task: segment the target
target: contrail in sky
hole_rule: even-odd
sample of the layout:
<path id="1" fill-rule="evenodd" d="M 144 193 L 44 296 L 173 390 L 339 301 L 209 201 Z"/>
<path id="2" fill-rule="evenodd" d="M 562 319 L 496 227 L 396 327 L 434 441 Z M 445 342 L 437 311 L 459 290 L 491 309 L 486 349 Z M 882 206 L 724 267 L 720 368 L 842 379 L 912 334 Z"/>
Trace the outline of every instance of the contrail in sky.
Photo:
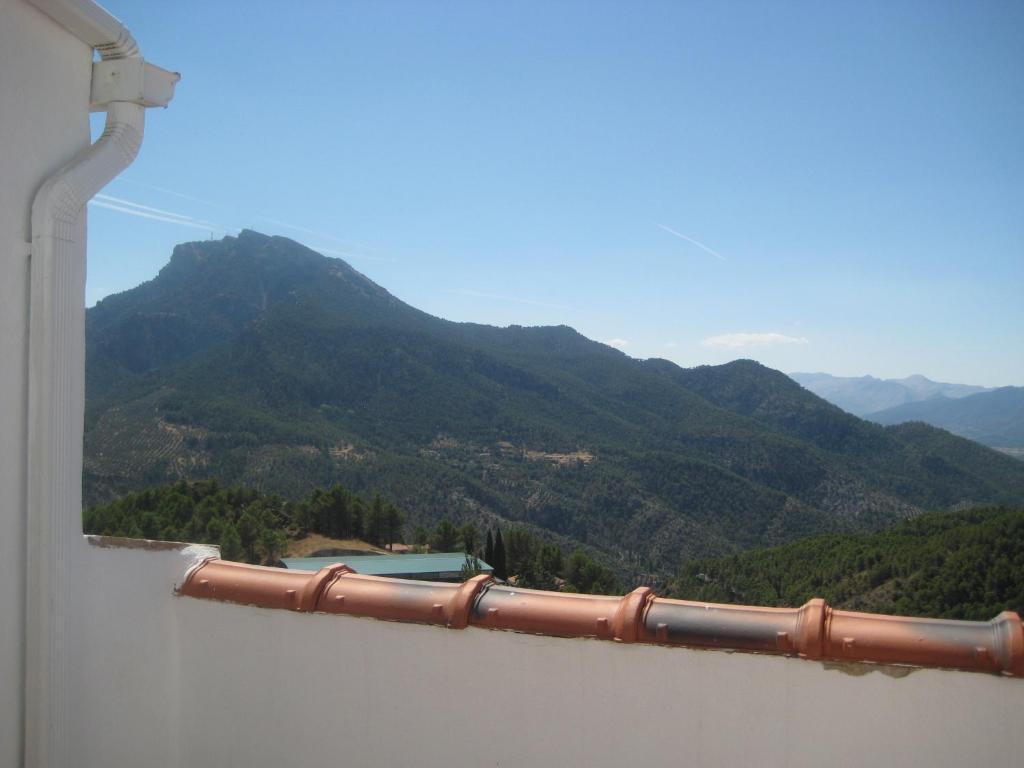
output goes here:
<path id="1" fill-rule="evenodd" d="M 94 199 L 88 203 L 97 207 L 120 212 L 137 217 L 166 222 L 209 232 L 214 231 L 225 232 L 231 231 L 221 226 L 199 221 L 168 212 L 164 213 L 147 207 L 129 203 L 134 207 L 116 204 L 105 199 Z"/>
<path id="2" fill-rule="evenodd" d="M 486 293 L 473 290 L 451 289 L 447 289 L 447 292 L 457 294 L 474 297 L 506 301 L 563 310 L 571 310 L 571 308 L 564 305 L 543 302 L 531 299 Z"/>
<path id="3" fill-rule="evenodd" d="M 104 194 L 98 194 L 90 201 L 90 205 L 127 214 L 132 216 L 164 222 L 211 232 L 237 232 L 238 228 L 228 228 L 221 225 L 201 220 L 187 215 L 145 205 L 126 199 Z M 398 261 L 389 257 L 377 256 L 319 247 L 312 248 L 322 254 L 350 258 L 393 263 Z M 285 227 L 341 243 L 346 241 L 316 231 L 290 225 L 285 222 L 264 218 L 263 220 Z M 184 198 L 205 202 L 171 190 L 152 187 Z"/>
<path id="4" fill-rule="evenodd" d="M 175 219 L 197 224 L 206 225 L 212 228 L 219 229 L 223 229 L 209 222 L 199 220 L 194 217 L 144 205 L 133 201 L 104 194 L 98 194 L 94 197 L 97 200 L 122 206 L 126 206 L 148 212 Z"/>
<path id="5" fill-rule="evenodd" d="M 706 245 L 665 225 L 655 222 L 656 226 L 668 232 L 673 235 L 686 241 L 698 247 L 719 259 L 723 261 L 727 261 L 725 257 L 720 254 Z"/>
<path id="6" fill-rule="evenodd" d="M 132 184 L 168 194 L 192 201 L 197 202 L 215 207 L 221 208 L 223 207 L 211 201 L 191 195 L 183 193 L 163 187 L 135 180 L 133 178 L 121 176 L 116 180 L 128 182 Z"/>
<path id="7" fill-rule="evenodd" d="M 364 248 L 373 249 L 354 242 L 342 239 L 330 234 L 307 228 L 269 217 L 257 216 L 259 220 L 284 228 L 310 235 L 348 247 Z M 119 177 L 118 181 L 124 181 L 142 187 L 213 207 L 223 211 L 229 209 L 224 206 L 209 200 L 164 187 L 142 182 L 131 178 Z M 110 202 L 115 202 L 191 221 L 199 222 L 192 217 L 182 216 L 157 209 L 153 209 L 128 201 L 118 200 L 105 195 L 96 197 L 107 197 Z M 376 258 L 367 255 L 348 252 L 344 253 L 339 252 L 335 255 L 349 256 L 369 259 Z M 220 231 L 238 231 L 238 227 L 231 229 L 219 226 L 214 228 Z M 390 260 L 383 257 L 377 257 L 378 260 Z"/>

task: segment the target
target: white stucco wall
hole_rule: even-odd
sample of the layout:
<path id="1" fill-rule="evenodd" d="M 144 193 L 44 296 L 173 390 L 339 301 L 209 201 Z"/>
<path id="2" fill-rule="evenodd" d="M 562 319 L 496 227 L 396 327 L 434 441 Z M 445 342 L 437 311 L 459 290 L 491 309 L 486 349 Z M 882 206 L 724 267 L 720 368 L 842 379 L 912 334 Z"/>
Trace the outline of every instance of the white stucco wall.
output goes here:
<path id="1" fill-rule="evenodd" d="M 81 766 L 426 766 L 862 766 L 1013 765 L 1024 752 L 1024 681 L 975 673 L 917 669 L 899 678 L 862 666 L 839 670 L 798 659 L 533 636 L 471 628 L 463 631 L 340 616 L 298 614 L 171 596 L 171 585 L 186 557 L 180 553 L 89 548 L 80 588 L 96 597 L 81 601 L 75 620 L 78 648 L 72 745 Z"/>
<path id="2" fill-rule="evenodd" d="M 19 766 L 22 746 L 22 677 L 25 553 L 25 514 L 28 251 L 29 221 L 32 198 L 44 179 L 89 143 L 88 104 L 92 54 L 89 48 L 23 0 L 0 0 L 0 253 L 0 474 L 0 617 L 0 762 L 0 766 Z"/>
<path id="3" fill-rule="evenodd" d="M 182 701 L 191 697 L 182 689 L 180 631 L 173 588 L 189 562 L 216 552 L 210 548 L 198 547 L 188 550 L 105 549 L 82 542 L 76 552 L 83 599 L 76 599 L 71 617 L 74 648 L 74 665 L 70 683 L 71 717 L 67 728 L 70 751 L 79 766 L 141 766 L 184 766 L 180 759 L 183 734 L 178 721 Z"/>

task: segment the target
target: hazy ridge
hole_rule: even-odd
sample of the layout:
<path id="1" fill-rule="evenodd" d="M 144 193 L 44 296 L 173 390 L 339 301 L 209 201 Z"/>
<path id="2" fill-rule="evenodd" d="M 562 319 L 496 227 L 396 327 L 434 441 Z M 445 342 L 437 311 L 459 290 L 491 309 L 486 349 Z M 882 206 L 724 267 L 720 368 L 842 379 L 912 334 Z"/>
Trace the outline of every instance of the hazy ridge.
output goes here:
<path id="1" fill-rule="evenodd" d="M 797 373 L 788 374 L 802 386 L 850 413 L 863 417 L 876 412 L 906 404 L 940 397 L 959 398 L 987 391 L 983 386 L 937 382 L 920 375 L 914 375 L 900 379 L 880 379 L 869 375 L 858 377 L 839 377 L 824 373 Z"/>

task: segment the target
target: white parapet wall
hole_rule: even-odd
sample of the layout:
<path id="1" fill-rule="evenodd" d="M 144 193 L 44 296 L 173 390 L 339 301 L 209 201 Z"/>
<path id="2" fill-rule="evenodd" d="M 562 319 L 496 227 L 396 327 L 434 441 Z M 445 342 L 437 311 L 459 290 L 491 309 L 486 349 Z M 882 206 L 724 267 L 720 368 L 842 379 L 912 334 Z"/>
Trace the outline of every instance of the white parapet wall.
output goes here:
<path id="1" fill-rule="evenodd" d="M 858 665 L 833 665 L 783 657 L 538 636 L 474 628 L 457 630 L 364 618 L 297 613 L 174 596 L 171 589 L 197 551 L 88 547 L 84 554 L 75 615 L 75 676 L 70 744 L 79 766 L 506 766 L 712 766 L 1015 765 L 1024 750 L 1024 681 L 981 673 Z"/>

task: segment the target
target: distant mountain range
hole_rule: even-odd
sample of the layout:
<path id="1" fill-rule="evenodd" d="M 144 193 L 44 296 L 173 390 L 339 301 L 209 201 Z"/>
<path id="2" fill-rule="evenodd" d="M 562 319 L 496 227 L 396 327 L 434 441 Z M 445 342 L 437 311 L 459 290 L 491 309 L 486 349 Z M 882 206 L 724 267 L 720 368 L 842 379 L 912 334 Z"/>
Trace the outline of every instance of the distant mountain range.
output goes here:
<path id="1" fill-rule="evenodd" d="M 992 447 L 1024 451 L 1024 387 L 1004 387 L 953 400 L 942 396 L 927 400 L 905 404 L 870 414 L 866 418 L 881 424 L 897 424 L 910 421 L 922 421 Z"/>
<path id="2" fill-rule="evenodd" d="M 1024 459 L 1024 387 L 1005 387 L 994 389 L 977 386 L 936 382 L 919 375 L 898 379 L 881 380 L 870 376 L 847 378 L 818 373 L 792 373 L 791 377 L 807 389 L 849 412 L 880 424 L 889 425 L 920 421 Z"/>
<path id="3" fill-rule="evenodd" d="M 846 411 L 861 417 L 906 404 L 939 397 L 960 398 L 987 391 L 985 387 L 932 381 L 921 375 L 914 375 L 901 379 L 879 379 L 871 376 L 853 377 L 838 377 L 823 373 L 790 373 L 790 377 L 802 386 Z"/>
<path id="4" fill-rule="evenodd" d="M 441 320 L 402 302 L 339 259 L 326 258 L 288 239 L 244 231 L 238 237 L 179 245 L 156 279 L 102 301 L 87 312 L 87 403 L 83 489 L 90 503 L 170 480 L 214 477 L 294 498 L 337 481 L 357 492 L 378 488 L 409 513 L 411 524 L 431 524 L 442 517 L 485 525 L 521 523 L 557 544 L 583 545 L 630 577 L 665 577 L 686 557 L 718 555 L 817 533 L 876 528 L 922 511 L 976 503 L 1024 502 L 1024 464 L 922 423 L 887 428 L 852 417 L 778 373 L 749 360 L 685 370 L 665 360 L 636 360 L 565 327 L 505 328 Z"/>

